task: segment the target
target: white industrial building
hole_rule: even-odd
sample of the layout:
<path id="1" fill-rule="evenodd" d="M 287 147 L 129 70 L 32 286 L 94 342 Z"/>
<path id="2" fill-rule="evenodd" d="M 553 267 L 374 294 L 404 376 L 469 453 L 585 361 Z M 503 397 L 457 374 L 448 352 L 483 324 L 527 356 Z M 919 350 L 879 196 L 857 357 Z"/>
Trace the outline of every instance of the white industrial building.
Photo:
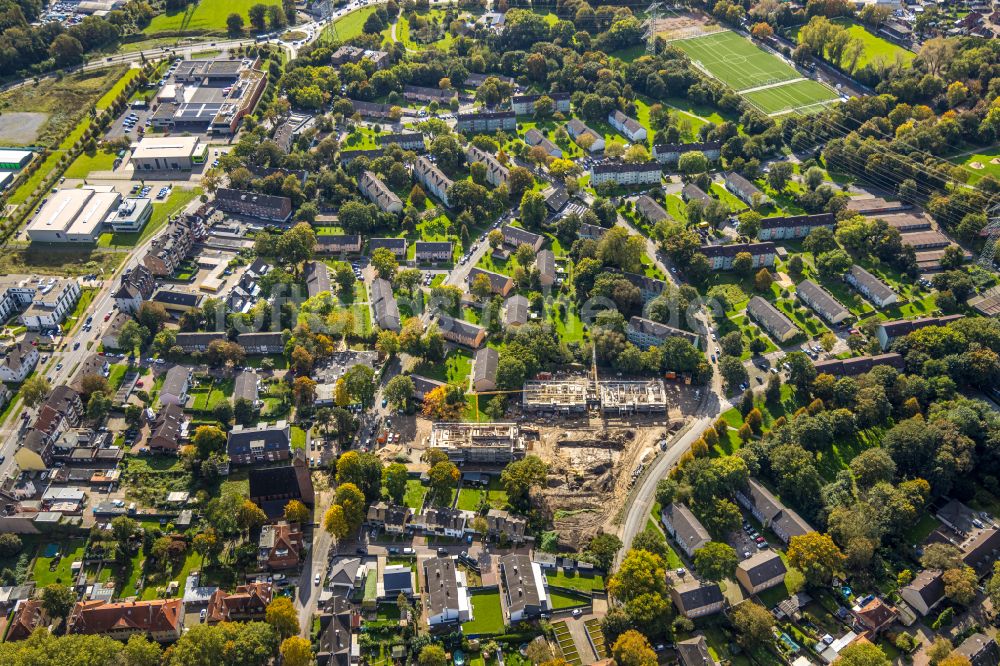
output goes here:
<path id="1" fill-rule="evenodd" d="M 145 137 L 140 140 L 134 149 L 131 159 L 135 171 L 191 170 L 197 158 L 203 158 L 207 150 L 207 146 L 202 146 L 197 136 L 170 136 L 168 137 Z"/>
<path id="2" fill-rule="evenodd" d="M 28 236 L 34 242 L 63 243 L 68 242 L 95 243 L 106 218 L 117 206 L 121 197 L 111 186 L 89 186 L 84 188 L 59 190 L 48 199 L 27 227 Z"/>
<path id="3" fill-rule="evenodd" d="M 122 200 L 116 209 L 111 212 L 105 220 L 106 225 L 115 232 L 137 232 L 142 230 L 151 217 L 152 211 L 152 203 L 151 199 L 144 197 L 140 198 L 126 198 Z"/>

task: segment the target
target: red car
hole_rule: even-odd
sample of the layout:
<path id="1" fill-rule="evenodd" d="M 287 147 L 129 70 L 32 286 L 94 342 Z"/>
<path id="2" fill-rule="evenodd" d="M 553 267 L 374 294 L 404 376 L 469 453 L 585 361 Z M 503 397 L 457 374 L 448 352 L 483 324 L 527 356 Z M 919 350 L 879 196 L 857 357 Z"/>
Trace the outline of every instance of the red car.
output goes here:
<path id="1" fill-rule="evenodd" d="M 110 312 L 105 315 L 104 320 L 106 322 L 111 318 L 111 314 Z"/>

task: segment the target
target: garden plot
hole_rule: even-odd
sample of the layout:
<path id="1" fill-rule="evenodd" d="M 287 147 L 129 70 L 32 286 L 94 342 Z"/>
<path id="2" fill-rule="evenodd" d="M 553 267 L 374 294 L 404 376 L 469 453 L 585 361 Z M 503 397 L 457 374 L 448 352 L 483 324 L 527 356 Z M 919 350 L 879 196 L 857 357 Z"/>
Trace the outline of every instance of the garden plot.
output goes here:
<path id="1" fill-rule="evenodd" d="M 582 661 L 577 648 L 565 620 L 552 623 L 552 628 L 560 651 L 564 660 L 568 663 L 574 666 L 582 666 Z"/>

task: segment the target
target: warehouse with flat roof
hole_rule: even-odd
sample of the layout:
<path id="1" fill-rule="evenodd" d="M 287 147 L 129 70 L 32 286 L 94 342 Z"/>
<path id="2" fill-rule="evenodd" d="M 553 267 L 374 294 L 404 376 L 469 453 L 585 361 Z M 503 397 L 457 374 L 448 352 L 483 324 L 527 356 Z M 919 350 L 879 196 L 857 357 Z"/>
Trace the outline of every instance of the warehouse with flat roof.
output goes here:
<path id="1" fill-rule="evenodd" d="M 63 243 L 67 242 L 90 243 L 96 242 L 105 220 L 118 205 L 122 197 L 111 187 L 90 186 L 77 189 L 66 189 L 58 191 L 50 197 L 27 227 L 28 236 L 34 242 Z"/>
<path id="2" fill-rule="evenodd" d="M 28 150 L 8 148 L 0 148 L 0 171 L 17 171 L 30 163 L 33 155 L 32 151 Z"/>
<path id="3" fill-rule="evenodd" d="M 135 171 L 188 170 L 192 169 L 196 159 L 203 158 L 207 150 L 207 146 L 202 146 L 199 138 L 195 136 L 171 136 L 169 137 L 145 137 L 139 141 L 133 152 L 131 159 Z"/>

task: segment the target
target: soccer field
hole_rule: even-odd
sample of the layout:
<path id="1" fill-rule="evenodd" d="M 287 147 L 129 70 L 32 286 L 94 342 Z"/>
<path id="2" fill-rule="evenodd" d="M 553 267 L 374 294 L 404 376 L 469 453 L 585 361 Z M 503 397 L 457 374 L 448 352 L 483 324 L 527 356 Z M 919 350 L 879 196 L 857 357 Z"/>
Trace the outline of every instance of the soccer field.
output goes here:
<path id="1" fill-rule="evenodd" d="M 794 81 L 778 86 L 743 94 L 745 98 L 766 114 L 774 115 L 795 110 L 810 112 L 818 110 L 827 104 L 837 101 L 839 97 L 837 93 L 821 83 L 808 79 Z"/>
<path id="2" fill-rule="evenodd" d="M 695 38 L 672 41 L 670 45 L 680 48 L 699 66 L 712 76 L 737 92 L 765 113 L 774 114 L 791 111 L 807 106 L 809 110 L 820 109 L 822 103 L 834 101 L 839 97 L 833 90 L 821 83 L 805 78 L 792 67 L 779 58 L 758 47 L 749 40 L 731 31 L 724 31 Z M 763 86 L 775 86 L 758 90 Z"/>

